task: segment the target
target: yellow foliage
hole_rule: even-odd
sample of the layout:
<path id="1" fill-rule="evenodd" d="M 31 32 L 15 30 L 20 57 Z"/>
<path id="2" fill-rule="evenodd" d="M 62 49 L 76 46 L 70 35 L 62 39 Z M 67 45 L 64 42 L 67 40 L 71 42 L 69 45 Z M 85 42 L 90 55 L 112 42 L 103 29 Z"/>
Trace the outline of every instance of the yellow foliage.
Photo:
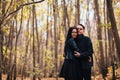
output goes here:
<path id="1" fill-rule="evenodd" d="M 112 72 L 112 67 L 111 65 L 108 69 L 108 72 Z"/>
<path id="2" fill-rule="evenodd" d="M 47 0 L 50 5 L 53 4 L 53 0 Z"/>
<path id="3" fill-rule="evenodd" d="M 2 30 L 5 35 L 8 36 L 10 32 L 10 27 L 6 26 L 5 26 L 1 28 L 3 29 Z"/>
<path id="4" fill-rule="evenodd" d="M 23 8 L 23 12 L 24 14 L 23 15 L 24 17 L 22 18 L 27 19 L 29 18 L 29 13 L 28 15 L 29 11 L 29 8 L 30 10 L 29 6 L 25 6 L 27 7 Z"/>
<path id="5" fill-rule="evenodd" d="M 29 32 L 28 31 L 24 31 L 24 35 L 27 37 L 29 37 Z"/>
<path id="6" fill-rule="evenodd" d="M 87 10 L 87 6 L 85 4 L 83 7 L 84 10 Z"/>
<path id="7" fill-rule="evenodd" d="M 4 57 L 9 58 L 10 50 L 6 48 L 8 47 L 4 46 L 3 47 L 3 53 Z M 7 53 L 6 51 L 7 49 Z"/>
<path id="8" fill-rule="evenodd" d="M 120 8 L 117 8 L 113 11 L 115 11 L 115 16 L 120 16 Z"/>

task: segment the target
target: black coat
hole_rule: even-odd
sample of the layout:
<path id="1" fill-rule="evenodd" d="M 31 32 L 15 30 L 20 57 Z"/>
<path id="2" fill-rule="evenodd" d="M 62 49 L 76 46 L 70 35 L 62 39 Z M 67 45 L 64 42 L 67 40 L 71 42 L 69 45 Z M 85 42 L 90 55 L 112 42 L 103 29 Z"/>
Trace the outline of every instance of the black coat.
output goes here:
<path id="1" fill-rule="evenodd" d="M 75 59 L 74 52 L 75 51 L 79 51 L 79 50 L 75 41 L 73 38 L 70 38 L 65 45 L 65 50 L 64 48 L 65 55 L 65 59 Z"/>
<path id="2" fill-rule="evenodd" d="M 79 35 L 76 41 L 78 47 L 80 51 L 80 55 L 81 54 L 79 58 L 79 60 L 81 68 L 91 68 L 93 65 L 93 58 L 92 53 L 93 55 L 93 49 L 91 41 L 89 37 L 83 35 Z M 88 60 L 91 58 L 91 61 Z"/>
<path id="3" fill-rule="evenodd" d="M 65 59 L 62 67 L 60 73 L 59 77 L 63 77 L 68 79 L 69 80 L 79 80 L 81 73 L 80 75 L 79 66 L 79 62 L 74 55 L 74 51 L 79 51 L 76 43 L 74 39 L 72 38 L 71 38 L 66 42 L 65 47 L 65 51 L 64 49 L 65 53 Z"/>

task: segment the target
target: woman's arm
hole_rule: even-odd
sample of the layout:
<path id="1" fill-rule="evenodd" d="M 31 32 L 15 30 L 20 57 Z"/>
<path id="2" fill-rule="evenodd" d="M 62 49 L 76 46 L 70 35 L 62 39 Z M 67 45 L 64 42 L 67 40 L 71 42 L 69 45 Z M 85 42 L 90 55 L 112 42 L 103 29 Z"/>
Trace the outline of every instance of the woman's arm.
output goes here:
<path id="1" fill-rule="evenodd" d="M 70 47 L 74 50 L 72 51 L 75 51 L 79 52 L 79 49 L 74 39 L 72 37 L 69 41 L 69 43 Z"/>

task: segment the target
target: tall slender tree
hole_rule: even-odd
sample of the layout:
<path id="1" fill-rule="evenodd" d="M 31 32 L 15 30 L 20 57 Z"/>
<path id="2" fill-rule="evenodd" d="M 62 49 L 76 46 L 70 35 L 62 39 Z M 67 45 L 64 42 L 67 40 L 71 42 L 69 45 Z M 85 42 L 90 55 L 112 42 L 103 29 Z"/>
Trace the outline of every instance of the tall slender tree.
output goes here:
<path id="1" fill-rule="evenodd" d="M 35 5 L 32 5 L 32 26 L 33 36 L 33 40 L 32 44 L 33 42 L 32 48 L 33 52 L 32 50 L 33 58 L 33 71 L 34 75 L 33 76 L 33 80 L 37 79 L 36 78 L 35 73 L 36 61 L 35 62 L 36 58 L 35 45 L 35 30 L 34 32 L 35 28 Z M 33 0 L 32 0 L 33 2 L 35 1 Z"/>
<path id="2" fill-rule="evenodd" d="M 0 25 L 0 69 L 2 69 L 2 52 L 3 54 L 2 48 L 2 44 L 3 38 L 3 34 L 1 30 L 1 22 Z M 2 80 L 2 70 L 0 70 L 0 80 Z"/>
<path id="3" fill-rule="evenodd" d="M 67 36 L 66 32 L 68 29 L 69 26 L 70 28 L 70 23 L 68 14 L 67 9 L 66 1 L 64 0 L 62 0 L 63 5 L 62 9 L 63 7 L 63 28 L 64 26 L 63 31 L 65 31 L 65 38 Z"/>
<path id="4" fill-rule="evenodd" d="M 58 68 L 57 64 L 58 60 L 58 56 L 57 51 L 58 53 L 58 47 L 57 34 L 57 15 L 58 5 L 58 1 L 56 0 L 54 0 L 53 6 L 53 10 L 54 20 L 54 45 L 55 43 L 54 48 L 55 52 L 54 50 L 55 56 L 55 68 L 56 80 L 57 78 L 57 74 Z"/>
<path id="5" fill-rule="evenodd" d="M 48 47 L 49 39 L 49 31 L 48 27 L 49 29 L 49 24 L 48 20 L 49 16 L 49 2 L 47 2 L 48 6 L 47 4 L 47 17 L 46 30 L 46 46 L 45 44 L 46 48 L 45 57 L 47 57 L 47 53 L 49 49 Z M 47 64 L 47 60 L 45 60 L 45 63 L 44 68 L 45 66 L 44 73 L 44 77 L 48 76 L 46 75 L 47 73 L 47 68 L 46 70 Z"/>
<path id="6" fill-rule="evenodd" d="M 2 80 L 2 62 L 3 58 L 2 60 L 3 56 L 3 39 L 4 41 L 3 37 L 2 24 L 2 19 L 0 19 L 0 80 Z M 2 9 L 1 8 L 1 12 L 0 16 L 3 17 L 5 13 L 5 5 L 4 7 L 5 3 L 6 0 L 0 0 L 0 4 L 1 2 L 0 6 Z M 4 2 L 3 3 L 3 1 L 4 1 Z"/>
<path id="7" fill-rule="evenodd" d="M 106 0 L 107 4 L 107 10 L 109 14 L 109 19 L 110 19 L 112 31 L 114 38 L 117 51 L 117 55 L 119 56 L 119 62 L 120 60 L 120 47 L 119 43 L 120 45 L 120 40 L 117 27 L 115 17 L 113 10 L 112 4 L 112 0 Z"/>
<path id="8" fill-rule="evenodd" d="M 98 43 L 98 49 L 100 56 L 100 61 L 99 59 L 100 66 L 99 67 L 101 72 L 104 79 L 105 80 L 106 74 L 106 70 L 104 57 L 103 48 L 102 37 L 102 33 L 101 35 L 102 31 L 102 28 L 100 26 L 101 22 L 100 18 L 99 7 L 98 0 L 94 0 L 95 6 L 96 15 L 97 23 L 97 36 L 99 45 Z"/>
<path id="9" fill-rule="evenodd" d="M 76 17 L 75 22 L 76 25 L 80 23 L 80 0 L 76 0 L 76 15 L 75 13 Z"/>
<path id="10" fill-rule="evenodd" d="M 87 9 L 86 18 L 86 22 L 88 34 L 90 36 L 91 29 L 90 25 L 89 16 L 89 10 L 90 12 L 89 8 L 90 0 L 87 0 Z"/>
<path id="11" fill-rule="evenodd" d="M 14 28 L 15 27 L 11 27 L 10 29 L 9 38 L 9 44 L 8 48 L 10 49 L 10 54 L 9 61 L 7 62 L 9 62 L 7 70 L 7 80 L 12 80 L 12 74 L 14 66 L 13 67 L 12 69 L 12 61 L 13 53 L 12 55 L 13 44 L 13 40 L 14 32 L 13 34 L 14 30 L 13 32 Z M 11 23 L 11 26 L 14 26 L 14 23 Z"/>

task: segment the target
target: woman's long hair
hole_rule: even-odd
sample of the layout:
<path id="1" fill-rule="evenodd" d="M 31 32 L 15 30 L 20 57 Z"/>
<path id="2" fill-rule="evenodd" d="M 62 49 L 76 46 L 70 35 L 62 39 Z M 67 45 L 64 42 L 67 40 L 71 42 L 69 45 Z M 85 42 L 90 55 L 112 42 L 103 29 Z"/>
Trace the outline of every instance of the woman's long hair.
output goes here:
<path id="1" fill-rule="evenodd" d="M 65 42 L 64 51 L 66 54 L 66 46 L 69 39 L 72 38 L 72 30 L 75 29 L 77 30 L 77 27 L 75 25 L 74 27 L 70 27 L 68 31 L 67 36 Z"/>
<path id="2" fill-rule="evenodd" d="M 77 29 L 74 25 L 74 27 L 70 27 L 67 34 L 66 40 L 65 41 L 65 45 L 69 39 L 72 38 L 72 34 L 71 36 L 72 33 L 73 28 L 74 29 L 78 30 Z"/>

